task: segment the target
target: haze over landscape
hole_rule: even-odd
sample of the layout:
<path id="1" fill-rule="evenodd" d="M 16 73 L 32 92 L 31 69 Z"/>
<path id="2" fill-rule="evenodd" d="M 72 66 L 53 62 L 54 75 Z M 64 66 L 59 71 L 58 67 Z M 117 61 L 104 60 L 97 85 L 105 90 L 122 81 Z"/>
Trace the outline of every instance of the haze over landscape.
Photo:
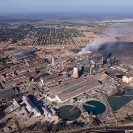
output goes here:
<path id="1" fill-rule="evenodd" d="M 133 11 L 133 1 L 131 0 L 99 0 L 101 1 L 95 0 L 1 0 L 0 3 L 0 14 L 22 13 L 43 13 L 68 12 L 79 12 L 77 13 L 85 12 L 89 13 L 93 12 L 102 13 L 132 13 Z"/>

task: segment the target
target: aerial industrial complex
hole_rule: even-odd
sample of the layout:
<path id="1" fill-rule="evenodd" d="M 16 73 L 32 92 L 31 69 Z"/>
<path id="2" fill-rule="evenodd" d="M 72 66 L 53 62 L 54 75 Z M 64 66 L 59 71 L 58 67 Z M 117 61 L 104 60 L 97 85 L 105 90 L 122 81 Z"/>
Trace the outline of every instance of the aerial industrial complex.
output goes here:
<path id="1" fill-rule="evenodd" d="M 104 53 L 96 52 L 91 51 L 80 55 L 68 49 L 61 48 L 61 52 L 55 51 L 54 55 L 48 53 L 47 50 L 31 47 L 24 49 L 20 49 L 12 50 L 8 52 L 4 52 L 2 58 L 6 58 L 6 63 L 8 64 L 12 63 L 13 65 L 9 68 L 1 70 L 1 82 L 0 80 L 1 91 L 0 95 L 1 99 L 1 106 L 5 106 L 4 113 L 1 119 L 4 120 L 9 116 L 20 124 L 21 123 L 20 127 L 16 123 L 14 128 L 8 130 L 12 131 L 18 128 L 26 127 L 26 125 L 30 126 L 39 121 L 43 122 L 47 121 L 57 123 L 61 120 L 73 121 L 75 119 L 83 121 L 84 123 L 89 122 L 90 125 L 96 118 L 102 121 L 116 121 L 116 125 L 118 124 L 118 120 L 115 118 L 115 114 L 112 111 L 112 106 L 108 100 L 106 96 L 110 96 L 118 92 L 117 88 L 119 87 L 121 83 L 126 84 L 132 84 L 132 68 L 123 64 L 120 64 L 116 58 L 108 55 L 110 54 L 105 52 Z M 6 131 L 8 128 L 2 128 L 2 131 Z M 39 57 L 44 53 L 45 58 Z M 68 110 L 68 112 L 63 112 L 64 110 Z M 67 57 L 65 53 L 69 53 Z M 10 104 L 7 106 L 5 105 Z"/>
<path id="2" fill-rule="evenodd" d="M 78 128 L 99 127 L 103 127 L 105 130 L 108 127 L 115 127 L 122 126 L 133 121 L 133 114 L 131 110 L 133 106 L 133 68 L 132 53 L 133 45 L 132 43 L 124 44 L 119 42 L 119 39 L 115 42 L 106 43 L 88 46 L 74 45 L 80 43 L 74 37 L 80 38 L 85 37 L 83 33 L 88 31 L 80 32 L 71 28 L 70 24 L 65 28 L 43 28 L 33 27 L 30 25 L 25 25 L 26 30 L 23 31 L 28 39 L 33 41 L 31 45 L 21 46 L 13 41 L 10 45 L 0 49 L 0 132 L 6 133 L 25 132 L 29 133 L 29 131 L 33 132 L 36 128 L 44 130 L 41 132 L 57 132 L 63 130 L 66 132 L 70 129 L 78 130 Z M 53 47 L 54 41 L 59 41 L 60 46 Z M 50 43 L 51 42 L 52 46 L 41 46 L 40 44 L 46 45 Z M 57 37 L 52 38 L 54 33 Z M 39 129 L 36 133 L 40 133 Z M 19 29 L 23 29 L 21 26 Z M 32 32 L 29 34 L 26 32 Z M 72 43 L 73 45 L 68 45 Z M 31 31 L 29 31 L 29 27 Z"/>

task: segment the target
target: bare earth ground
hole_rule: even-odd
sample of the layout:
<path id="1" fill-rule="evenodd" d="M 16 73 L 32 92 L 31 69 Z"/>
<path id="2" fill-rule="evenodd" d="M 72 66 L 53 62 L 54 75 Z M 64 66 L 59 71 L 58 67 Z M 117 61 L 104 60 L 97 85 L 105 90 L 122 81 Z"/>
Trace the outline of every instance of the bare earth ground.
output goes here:
<path id="1" fill-rule="evenodd" d="M 0 49 L 2 49 L 10 44 L 11 41 L 6 42 L 0 43 Z"/>

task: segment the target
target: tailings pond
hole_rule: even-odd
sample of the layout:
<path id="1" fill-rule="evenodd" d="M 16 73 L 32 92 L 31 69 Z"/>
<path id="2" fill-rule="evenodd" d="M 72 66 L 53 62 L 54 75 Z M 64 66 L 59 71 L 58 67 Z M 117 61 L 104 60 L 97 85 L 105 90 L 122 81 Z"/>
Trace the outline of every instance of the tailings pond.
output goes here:
<path id="1" fill-rule="evenodd" d="M 108 101 L 111 107 L 114 111 L 117 111 L 118 110 L 124 106 L 132 100 L 133 100 L 133 96 L 129 96 L 125 95 L 123 96 L 112 96 L 108 97 Z"/>
<path id="2" fill-rule="evenodd" d="M 85 110 L 89 113 L 93 112 L 91 113 L 95 114 L 99 114 L 103 113 L 106 109 L 105 105 L 101 102 L 100 101 L 92 100 L 91 101 L 87 101 L 83 106 Z"/>
<path id="3" fill-rule="evenodd" d="M 81 113 L 81 110 L 77 107 L 72 106 L 74 105 L 67 105 L 60 107 L 58 110 L 58 115 L 61 119 L 69 121 L 72 121 L 80 117 Z"/>

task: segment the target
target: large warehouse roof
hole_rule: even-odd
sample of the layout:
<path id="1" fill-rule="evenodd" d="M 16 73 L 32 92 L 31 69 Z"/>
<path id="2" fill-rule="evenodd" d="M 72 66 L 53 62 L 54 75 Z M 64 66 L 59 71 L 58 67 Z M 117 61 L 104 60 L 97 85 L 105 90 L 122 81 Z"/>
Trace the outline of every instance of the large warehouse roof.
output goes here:
<path id="1" fill-rule="evenodd" d="M 11 50 L 9 53 L 13 58 L 17 60 L 22 59 L 29 57 L 35 57 L 36 56 L 35 52 L 37 49 L 33 47 L 26 47 L 28 48 L 21 49 Z"/>

